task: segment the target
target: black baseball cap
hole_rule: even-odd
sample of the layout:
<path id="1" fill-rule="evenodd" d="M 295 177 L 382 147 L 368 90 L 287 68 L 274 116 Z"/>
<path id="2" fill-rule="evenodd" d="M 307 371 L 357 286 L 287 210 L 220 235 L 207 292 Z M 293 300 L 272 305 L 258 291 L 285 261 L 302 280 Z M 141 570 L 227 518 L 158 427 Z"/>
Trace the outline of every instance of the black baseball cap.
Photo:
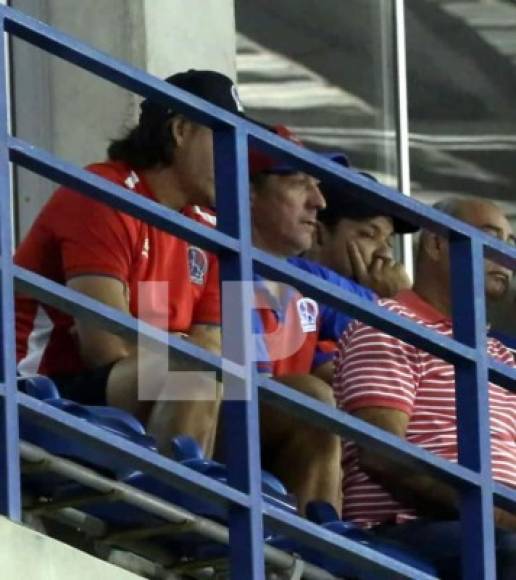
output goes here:
<path id="1" fill-rule="evenodd" d="M 191 69 L 168 77 L 164 80 L 169 83 L 228 111 L 235 114 L 243 116 L 244 110 L 238 94 L 237 87 L 230 78 L 219 72 L 211 70 L 201 70 Z M 141 104 L 140 124 L 153 123 L 161 123 L 175 114 L 173 107 L 169 107 L 146 98 Z"/>
<path id="2" fill-rule="evenodd" d="M 318 212 L 318 219 L 324 224 L 335 224 L 340 218 L 347 218 L 357 220 L 363 220 L 375 217 L 382 216 L 390 217 L 393 222 L 393 228 L 395 233 L 402 234 L 413 233 L 419 230 L 419 226 L 412 224 L 387 213 L 351 195 L 351 191 L 356 191 L 356 187 L 350 183 L 342 183 L 337 186 L 323 181 L 318 185 L 326 201 L 326 205 L 325 209 Z M 357 173 L 373 181 L 379 182 L 374 176 L 367 172 L 359 171 Z"/>

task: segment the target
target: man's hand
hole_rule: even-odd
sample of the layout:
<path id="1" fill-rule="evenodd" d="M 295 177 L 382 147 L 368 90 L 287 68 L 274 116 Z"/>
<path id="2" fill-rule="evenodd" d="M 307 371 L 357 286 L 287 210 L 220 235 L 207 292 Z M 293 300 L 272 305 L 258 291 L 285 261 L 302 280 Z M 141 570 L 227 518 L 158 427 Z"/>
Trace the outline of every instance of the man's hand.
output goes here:
<path id="1" fill-rule="evenodd" d="M 393 297 L 401 290 L 410 288 L 412 285 L 411 281 L 403 265 L 391 258 L 383 257 L 378 257 L 373 259 L 372 263 L 368 266 L 356 242 L 351 241 L 348 245 L 348 250 L 351 267 L 356 281 L 362 285 L 371 289 L 381 297 Z"/>
<path id="2" fill-rule="evenodd" d="M 96 368 L 127 357 L 134 352 L 134 346 L 120 337 L 105 329 L 99 323 L 95 323 L 82 319 L 76 319 L 71 332 L 78 340 L 82 359 L 87 368 Z M 67 283 L 68 287 L 129 315 L 129 302 L 126 288 L 120 280 L 107 276 L 85 275 L 70 279 Z"/>
<path id="3" fill-rule="evenodd" d="M 507 531 L 516 532 L 516 514 L 511 513 L 504 510 L 500 508 L 494 508 L 495 517 L 495 521 L 496 527 L 507 530 Z"/>

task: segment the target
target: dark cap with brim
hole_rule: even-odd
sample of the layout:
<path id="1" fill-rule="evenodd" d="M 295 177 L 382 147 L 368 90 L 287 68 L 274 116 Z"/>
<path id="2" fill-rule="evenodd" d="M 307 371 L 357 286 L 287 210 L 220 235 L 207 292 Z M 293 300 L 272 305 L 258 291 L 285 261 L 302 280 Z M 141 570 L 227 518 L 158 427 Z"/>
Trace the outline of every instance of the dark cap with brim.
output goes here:
<path id="1" fill-rule="evenodd" d="M 244 109 L 240 100 L 236 86 L 230 78 L 223 74 L 212 70 L 200 70 L 190 69 L 190 70 L 172 75 L 164 80 L 170 84 L 186 91 L 232 113 L 243 116 Z M 141 104 L 140 124 L 162 122 L 175 114 L 174 108 L 166 106 L 146 98 Z"/>
<path id="2" fill-rule="evenodd" d="M 357 195 L 363 195 L 363 192 L 358 193 L 358 188 L 350 183 L 342 183 L 338 186 L 329 183 L 321 182 L 319 186 L 326 200 L 326 208 L 318 213 L 318 219 L 323 223 L 335 223 L 341 218 L 346 218 L 356 220 L 362 220 L 369 219 L 380 216 L 390 217 L 393 222 L 393 228 L 395 233 L 402 234 L 413 233 L 419 230 L 419 227 L 389 214 L 381 210 L 354 197 L 351 193 L 355 191 Z M 361 175 L 375 181 L 379 181 L 372 175 L 365 172 L 357 172 Z"/>

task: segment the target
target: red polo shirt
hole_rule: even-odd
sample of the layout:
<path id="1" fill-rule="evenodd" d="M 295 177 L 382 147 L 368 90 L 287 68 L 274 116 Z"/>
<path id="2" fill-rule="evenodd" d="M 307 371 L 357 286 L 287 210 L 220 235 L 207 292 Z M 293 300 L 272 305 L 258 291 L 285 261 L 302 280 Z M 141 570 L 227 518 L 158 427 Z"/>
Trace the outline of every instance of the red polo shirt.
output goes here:
<path id="1" fill-rule="evenodd" d="M 258 277 L 255 281 L 255 304 L 259 314 L 255 317 L 254 322 L 258 356 L 258 367 L 260 371 L 275 376 L 290 374 L 307 374 L 311 372 L 319 331 L 320 318 L 319 313 L 319 307 L 316 301 L 301 294 L 295 289 L 283 284 L 279 284 L 280 291 L 279 296 L 275 296 L 270 292 L 268 284 Z"/>
<path id="2" fill-rule="evenodd" d="M 17 250 L 14 258 L 16 264 L 61 284 L 74 277 L 84 275 L 101 275 L 116 278 L 123 283 L 128 294 L 131 314 L 157 324 L 170 331 L 187 332 L 193 324 L 220 324 L 218 270 L 215 257 L 180 239 L 75 191 L 61 187 L 53 195 L 41 212 L 26 237 Z M 30 297 L 18 294 L 16 298 L 16 329 L 18 370 L 23 375 L 38 373 L 49 375 L 78 373 L 84 370 L 71 317 Z M 88 166 L 88 170 L 151 200 L 157 201 L 141 174 L 122 163 L 108 162 Z M 215 218 L 212 214 L 197 207 L 183 209 L 183 215 L 213 228 Z M 138 298 L 145 304 L 145 315 L 138 315 Z M 141 282 L 164 282 L 155 286 L 149 285 L 141 286 Z M 164 291 L 169 300 L 162 300 Z"/>
<path id="3" fill-rule="evenodd" d="M 334 387 L 338 407 L 348 412 L 368 407 L 384 407 L 401 411 L 410 416 L 405 439 L 455 463 L 458 457 L 456 427 L 454 366 L 411 345 L 355 320 L 350 326 L 340 342 L 336 360 Z M 367 525 L 388 521 L 397 521 L 416 516 L 416 512 L 396 502 L 388 492 L 374 482 L 360 469 L 355 445 L 347 442 L 344 446 L 343 516 Z M 516 488 L 516 395 L 490 382 L 489 386 L 492 469 L 494 479 Z M 384 307 L 444 335 L 452 336 L 452 322 L 412 291 L 403 291 L 393 300 L 379 301 Z M 490 337 L 487 341 L 488 354 L 495 359 L 512 367 L 515 363 L 511 352 L 497 340 Z"/>

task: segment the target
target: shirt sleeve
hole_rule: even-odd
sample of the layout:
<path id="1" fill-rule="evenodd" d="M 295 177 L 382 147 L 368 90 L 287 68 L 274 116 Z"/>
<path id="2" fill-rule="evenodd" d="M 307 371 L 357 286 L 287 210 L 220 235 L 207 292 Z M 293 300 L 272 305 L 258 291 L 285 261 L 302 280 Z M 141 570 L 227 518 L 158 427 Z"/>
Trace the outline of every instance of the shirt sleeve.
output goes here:
<path id="1" fill-rule="evenodd" d="M 203 292 L 196 305 L 193 313 L 192 324 L 200 324 L 221 325 L 221 307 L 220 284 L 219 265 L 216 256 L 210 253 L 208 256 L 208 272 Z"/>
<path id="2" fill-rule="evenodd" d="M 58 203 L 54 206 L 58 215 L 56 236 L 61 248 L 62 266 L 65 279 L 85 274 L 97 274 L 115 277 L 126 283 L 129 281 L 135 246 L 139 233 L 139 221 L 102 203 L 72 190 L 63 188 L 57 192 Z"/>
<path id="3" fill-rule="evenodd" d="M 338 341 L 353 320 L 349 315 L 339 310 L 329 307 L 325 305 L 321 305 L 320 310 L 319 337 L 312 368 L 316 368 L 322 364 L 326 363 L 334 357 Z M 333 284 L 366 300 L 371 302 L 376 300 L 376 295 L 368 289 L 361 286 L 330 271 L 327 270 L 326 279 Z"/>
<path id="4" fill-rule="evenodd" d="M 337 342 L 332 340 L 317 340 L 316 348 L 312 365 L 312 369 L 316 369 L 323 364 L 334 359 L 337 348 Z"/>
<path id="5" fill-rule="evenodd" d="M 365 324 L 355 321 L 351 325 L 339 344 L 335 360 L 336 365 L 334 381 L 334 389 L 338 407 L 346 411 L 351 412 L 367 407 L 381 407 L 395 409 L 411 415 L 415 400 L 420 373 L 418 352 L 414 347 Z"/>

